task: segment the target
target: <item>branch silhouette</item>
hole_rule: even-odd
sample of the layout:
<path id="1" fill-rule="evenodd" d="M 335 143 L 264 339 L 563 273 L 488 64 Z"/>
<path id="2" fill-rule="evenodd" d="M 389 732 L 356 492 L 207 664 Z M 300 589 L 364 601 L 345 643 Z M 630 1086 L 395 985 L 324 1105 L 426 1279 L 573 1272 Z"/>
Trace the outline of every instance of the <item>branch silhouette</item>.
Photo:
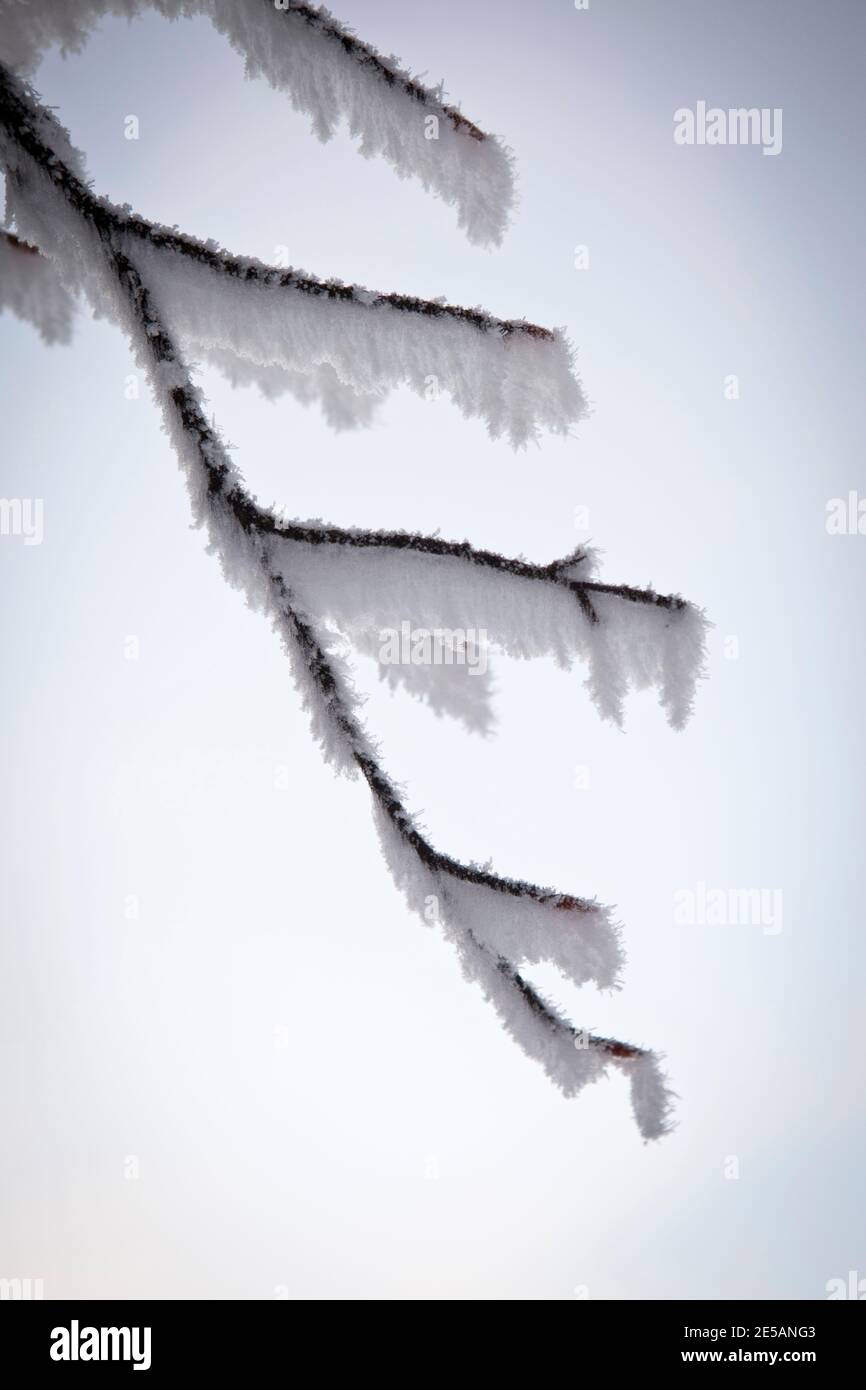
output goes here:
<path id="1" fill-rule="evenodd" d="M 227 580 L 268 616 L 288 655 L 316 739 L 335 768 L 363 778 L 369 788 L 383 853 L 410 906 L 440 927 L 457 951 L 465 976 L 479 984 L 505 1027 L 568 1096 L 615 1066 L 627 1072 L 637 1124 L 644 1138 L 657 1138 L 670 1127 L 671 1097 L 653 1051 L 577 1028 L 523 976 L 524 966 L 549 961 L 575 984 L 616 988 L 623 963 L 618 927 L 607 907 L 461 861 L 437 850 L 412 816 L 361 721 L 346 662 L 335 648 L 328 620 L 357 638 L 369 625 L 378 586 L 397 604 L 411 601 L 451 614 L 467 601 L 483 610 L 499 646 L 523 656 L 552 653 L 566 666 L 577 656 L 590 662 L 588 686 L 603 715 L 618 720 L 628 686 L 657 685 L 670 722 L 677 728 L 688 718 L 703 653 L 704 616 L 679 596 L 598 581 L 589 547 L 544 566 L 413 532 L 364 530 L 288 519 L 254 499 L 204 408 L 202 394 L 191 377 L 183 345 L 224 348 L 263 367 L 299 370 L 305 344 L 284 348 L 305 303 L 320 317 L 304 321 L 303 332 L 319 334 L 315 365 L 326 364 L 349 394 L 377 394 L 400 381 L 423 382 L 418 346 L 438 365 L 456 404 L 519 447 L 541 426 L 564 432 L 586 409 L 566 342 L 556 331 L 430 300 L 368 291 L 239 257 L 150 222 L 92 192 L 65 131 L 11 66 L 0 65 L 0 148 L 16 230 L 0 263 L 0 280 L 13 259 L 53 267 L 65 292 L 78 293 L 123 328 L 149 380 L 188 485 L 195 523 L 204 527 Z M 471 149 L 490 140 L 482 130 L 312 6 L 276 10 L 358 67 L 364 79 L 425 109 L 434 103 L 472 164 Z M 243 324 L 218 340 L 208 327 L 207 298 L 226 284 L 241 293 Z M 390 345 L 391 359 L 374 380 L 357 349 L 370 334 Z M 366 565 L 373 598 L 345 577 L 346 558 Z M 273 320 L 266 345 L 252 341 L 263 305 Z M 504 195 L 485 225 L 501 225 L 509 202 Z M 193 272 L 198 278 L 187 304 L 177 287 Z M 472 381 L 462 380 L 460 354 L 472 356 Z M 408 321 L 417 336 L 407 343 L 394 327 Z M 306 110 L 316 105 L 304 88 L 292 98 Z M 226 13 L 217 5 L 211 14 L 222 28 Z M 41 255 L 21 256 L 23 243 Z M 345 92 L 334 108 L 346 112 Z"/>

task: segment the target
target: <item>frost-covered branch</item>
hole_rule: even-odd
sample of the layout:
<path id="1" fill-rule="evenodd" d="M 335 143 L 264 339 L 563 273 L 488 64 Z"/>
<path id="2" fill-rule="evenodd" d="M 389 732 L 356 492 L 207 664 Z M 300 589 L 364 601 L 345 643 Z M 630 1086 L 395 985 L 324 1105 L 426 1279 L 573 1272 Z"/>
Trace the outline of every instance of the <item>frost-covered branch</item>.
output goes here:
<path id="1" fill-rule="evenodd" d="M 481 418 L 494 439 L 504 434 L 518 447 L 537 437 L 542 429 L 564 434 L 586 414 L 586 401 L 573 371 L 573 351 L 562 333 L 520 320 L 502 320 L 482 311 L 403 294 L 384 294 L 241 257 L 143 218 L 85 189 L 87 214 L 94 225 L 117 240 L 158 294 L 170 333 L 183 349 L 210 360 L 237 380 L 255 380 L 269 395 L 286 388 L 305 399 L 320 396 L 327 415 L 342 424 L 367 423 L 372 405 L 401 384 L 423 397 L 446 393 L 467 418 Z M 70 164 L 72 155 L 63 132 L 44 129 L 39 134 L 54 156 Z"/>
<path id="2" fill-rule="evenodd" d="M 590 666 L 587 687 L 602 716 L 621 724 L 627 690 L 656 686 L 672 727 L 681 728 L 690 714 L 703 651 L 705 621 L 701 611 L 679 597 L 624 585 L 611 585 L 592 578 L 596 556 L 584 546 L 563 559 L 544 566 L 420 533 L 345 529 L 315 521 L 285 520 L 280 514 L 261 508 L 246 492 L 240 505 L 246 521 L 265 537 L 273 537 L 272 562 L 319 621 L 332 622 L 370 655 L 374 637 L 383 630 L 398 630 L 405 619 L 424 629 L 452 630 L 466 627 L 469 614 L 473 632 L 484 631 L 486 642 L 515 658 L 550 656 L 567 669 L 577 658 Z"/>
<path id="3" fill-rule="evenodd" d="M 337 389 L 349 421 L 363 423 L 369 416 L 370 401 L 379 401 L 396 386 L 405 385 L 422 397 L 448 395 L 466 417 L 483 419 L 492 438 L 504 436 L 520 447 L 544 430 L 565 434 L 586 414 L 587 404 L 573 369 L 573 353 L 563 333 L 520 320 L 500 320 L 483 311 L 403 294 L 384 294 L 235 256 L 215 246 L 153 224 L 101 199 L 99 215 L 123 240 L 126 249 L 160 297 L 171 334 L 185 351 L 208 359 L 232 377 L 232 362 L 239 364 L 238 379 L 256 381 L 266 394 L 288 388 L 303 374 L 310 383 L 310 393 Z"/>
<path id="4" fill-rule="evenodd" d="M 135 217 L 93 194 L 83 180 L 81 161 L 52 117 L 8 69 L 0 65 L 0 147 L 16 229 L 50 256 L 66 286 L 123 327 L 149 380 L 184 472 L 196 523 L 203 526 L 228 580 L 270 619 L 286 650 L 316 738 L 336 769 L 366 779 L 386 860 L 409 903 L 454 943 L 466 977 L 479 983 L 507 1029 L 568 1095 L 615 1065 L 628 1072 L 637 1122 L 644 1137 L 658 1137 L 668 1126 L 670 1102 L 654 1053 L 575 1028 L 523 978 L 523 965 L 550 961 L 573 983 L 616 987 L 622 964 L 618 930 L 609 910 L 594 902 L 493 873 L 490 867 L 464 863 L 436 849 L 410 813 L 361 722 L 349 672 L 326 626 L 330 620 L 358 639 L 393 605 L 448 617 L 474 604 L 502 649 L 526 657 L 552 652 L 565 666 L 577 655 L 590 661 L 590 690 L 603 712 L 617 718 L 628 686 L 656 684 L 674 725 L 686 718 L 702 651 L 703 617 L 681 599 L 602 583 L 592 577 L 592 554 L 584 549 L 546 567 L 414 533 L 344 530 L 317 522 L 291 522 L 254 501 L 206 412 L 184 361 L 181 343 L 200 344 L 279 371 L 330 370 L 343 387 L 370 396 L 436 362 L 457 405 L 520 444 L 540 427 L 564 429 L 583 405 L 564 340 L 546 330 L 423 301 L 376 295 L 247 262 Z M 387 362 L 377 375 L 364 377 L 365 343 Z"/>
<path id="5" fill-rule="evenodd" d="M 25 5 L 18 0 L 0 0 L 0 57 L 19 73 L 32 74 L 43 50 L 56 43 L 66 51 L 79 51 L 101 16 L 111 15 L 133 19 L 149 8 L 170 19 L 204 15 L 244 58 L 247 77 L 263 77 L 276 89 L 287 93 L 294 107 L 311 118 L 314 133 L 323 141 L 330 138 L 343 120 L 365 157 L 382 156 L 402 178 L 412 177 L 457 210 L 458 222 L 470 241 L 483 245 L 500 243 L 514 202 L 512 160 L 507 148 L 445 101 L 442 87 L 428 88 L 411 75 L 396 58 L 382 56 L 320 6 L 271 0 L 41 0 Z"/>

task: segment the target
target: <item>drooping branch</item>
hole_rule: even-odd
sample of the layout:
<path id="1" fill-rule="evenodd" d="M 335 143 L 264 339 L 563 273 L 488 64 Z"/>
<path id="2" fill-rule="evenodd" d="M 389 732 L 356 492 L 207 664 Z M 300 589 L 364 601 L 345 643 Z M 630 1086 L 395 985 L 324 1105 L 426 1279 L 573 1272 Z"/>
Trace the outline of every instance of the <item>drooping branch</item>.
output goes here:
<path id="1" fill-rule="evenodd" d="M 249 600 L 266 611 L 283 640 L 319 740 L 338 765 L 363 775 L 371 791 L 386 858 L 413 908 L 431 911 L 457 949 L 465 974 L 479 983 L 506 1027 L 567 1094 L 571 1095 L 613 1063 L 628 1070 L 637 1120 L 645 1138 L 665 1132 L 670 1101 L 653 1054 L 635 1046 L 575 1029 L 523 978 L 514 961 L 550 961 L 578 984 L 592 980 L 605 988 L 616 984 L 621 961 L 617 931 L 608 911 L 596 903 L 493 874 L 488 868 L 462 863 L 436 850 L 411 817 L 361 724 L 348 680 L 275 560 L 274 546 L 288 543 L 372 551 L 409 552 L 551 587 L 575 598 L 589 626 L 605 628 L 596 604 L 609 599 L 672 616 L 686 610 L 683 601 L 574 579 L 587 557 L 582 551 L 547 568 L 423 536 L 403 541 L 401 533 L 347 532 L 305 523 L 286 523 L 258 506 L 247 492 L 215 428 L 209 423 L 163 314 L 162 301 L 152 293 L 116 209 L 94 195 L 57 152 L 58 141 L 45 135 L 53 120 L 7 70 L 0 68 L 0 145 L 19 212 L 40 229 L 68 276 L 125 327 L 150 380 L 187 477 L 197 522 L 204 525 L 229 579 L 246 590 Z M 60 226 L 71 210 L 76 226 Z"/>
<path id="2" fill-rule="evenodd" d="M 551 959 L 580 983 L 594 978 L 611 985 L 610 956 L 618 969 L 617 943 L 605 913 L 595 902 L 559 893 L 464 864 L 436 850 L 416 826 L 393 783 L 381 767 L 343 689 L 343 685 L 313 627 L 297 609 L 283 579 L 267 570 L 266 555 L 258 545 L 257 527 L 220 438 L 203 413 L 197 393 L 188 379 L 171 387 L 162 405 L 174 413 L 179 429 L 197 457 L 205 482 L 209 505 L 221 517 L 231 516 L 257 556 L 274 599 L 272 611 L 277 627 L 290 636 L 301 656 L 306 670 L 353 763 L 365 779 L 381 815 L 402 846 L 416 858 L 436 883 L 443 881 L 519 900 L 561 915 L 561 931 L 550 932 L 548 940 L 521 953 L 540 959 Z M 464 940 L 459 943 L 465 967 L 474 955 L 488 970 L 494 968 L 507 1002 L 493 1000 L 507 1017 L 509 1001 L 518 1000 L 562 1048 L 565 1043 L 568 1062 L 586 1052 L 620 1063 L 647 1061 L 652 1055 L 630 1044 L 578 1030 L 566 1022 L 528 983 L 491 941 L 484 941 L 472 928 L 454 925 Z M 176 378 L 184 369 L 133 264 L 109 245 L 108 260 L 127 296 L 140 330 L 141 347 L 150 354 L 155 368 L 151 378 L 159 381 L 166 366 Z M 573 955 L 569 952 L 568 927 L 574 931 L 581 918 L 586 919 L 587 937 L 593 942 L 587 957 L 584 941 Z M 563 1076 L 561 1061 L 559 1070 L 548 1069 L 565 1087 L 576 1086 L 576 1077 Z"/>
<path id="3" fill-rule="evenodd" d="M 411 177 L 457 210 L 458 222 L 470 241 L 483 245 L 499 244 L 515 201 L 511 154 L 496 137 L 486 133 L 445 98 L 441 86 L 429 87 L 410 74 L 396 58 L 381 55 L 334 18 L 324 7 L 283 0 L 43 0 L 37 5 L 3 1 L 5 10 L 0 38 L 0 58 L 20 73 L 32 74 L 45 47 L 57 42 L 67 51 L 80 49 L 99 19 L 106 15 L 136 18 L 149 8 L 170 19 L 205 16 L 243 58 L 248 77 L 263 76 L 276 90 L 286 93 L 295 109 L 310 117 L 315 135 L 326 141 L 344 121 L 365 156 L 377 155 L 389 162 L 401 178 Z"/>
<path id="4" fill-rule="evenodd" d="M 474 638 L 524 660 L 548 654 L 565 668 L 577 660 L 590 666 L 587 686 L 601 714 L 621 725 L 627 689 L 655 685 L 672 727 L 681 728 L 690 713 L 700 669 L 706 623 L 701 611 L 680 597 L 625 585 L 606 584 L 592 576 L 596 555 L 584 547 L 546 566 L 418 533 L 340 528 L 317 521 L 294 521 L 258 505 L 245 488 L 238 489 L 237 505 L 245 523 L 270 540 L 272 561 L 320 621 L 331 620 L 362 650 L 374 656 L 376 632 L 380 642 L 409 615 L 425 629 L 466 629 L 470 618 Z"/>

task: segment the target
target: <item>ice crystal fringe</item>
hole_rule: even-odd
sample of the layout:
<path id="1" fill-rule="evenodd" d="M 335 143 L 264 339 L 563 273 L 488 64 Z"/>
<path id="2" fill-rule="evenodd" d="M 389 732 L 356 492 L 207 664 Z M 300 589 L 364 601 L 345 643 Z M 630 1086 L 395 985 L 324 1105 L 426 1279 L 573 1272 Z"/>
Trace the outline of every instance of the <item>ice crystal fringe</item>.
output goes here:
<path id="1" fill-rule="evenodd" d="M 317 393 L 334 425 L 359 424 L 385 390 L 401 381 L 416 386 L 434 363 L 457 406 L 518 446 L 542 428 L 564 431 L 584 410 L 565 339 L 537 326 L 405 296 L 379 295 L 237 257 L 152 224 L 92 194 L 83 179 L 83 163 L 65 133 L 13 72 L 0 64 L 0 149 L 17 235 L 40 248 L 51 264 L 7 238 L 0 261 L 3 301 L 58 340 L 68 332 L 66 312 L 54 289 L 85 295 L 94 310 L 121 325 L 148 377 L 187 482 L 195 521 L 203 527 L 228 581 L 269 618 L 285 649 L 315 736 L 333 766 L 368 782 L 384 856 L 410 907 L 438 925 L 457 952 L 465 977 L 477 983 L 521 1048 L 569 1096 L 616 1065 L 630 1076 L 633 1109 L 642 1136 L 655 1139 L 669 1128 L 671 1098 L 653 1052 L 577 1029 L 522 976 L 524 965 L 551 962 L 573 983 L 616 988 L 623 962 L 617 927 L 607 907 L 462 863 L 434 848 L 406 808 L 359 719 L 350 675 L 329 625 L 372 655 L 377 631 L 410 613 L 427 626 L 464 627 L 467 610 L 503 652 L 527 658 L 548 653 L 566 667 L 576 658 L 589 663 L 588 688 L 602 715 L 619 720 L 626 690 L 654 685 L 675 728 L 687 718 L 702 660 L 704 619 L 680 597 L 599 582 L 587 548 L 544 566 L 420 534 L 339 529 L 319 521 L 291 521 L 254 501 L 205 412 L 183 360 L 181 344 L 271 391 L 290 390 L 301 400 Z M 160 1 L 155 7 L 171 15 L 207 12 L 247 54 L 250 68 L 287 87 L 325 135 L 342 113 L 371 151 L 385 153 L 402 173 L 414 159 L 399 103 L 433 99 L 397 67 L 340 30 L 325 12 L 301 5 L 275 15 L 252 0 L 232 5 Z M 76 48 L 99 13 L 137 14 L 135 0 L 99 2 L 27 7 L 6 32 L 4 51 L 26 68 L 52 40 Z M 468 698 L 448 671 L 443 695 L 434 676 L 414 691 L 478 729 L 488 726 L 487 690 Z M 499 189 L 497 222 L 485 193 L 487 224 L 457 185 L 416 167 L 421 179 L 454 202 L 474 229 L 501 226 L 508 199 Z M 304 86 L 296 54 L 275 51 L 284 34 L 269 27 L 288 18 L 308 43 L 322 88 Z M 483 145 L 488 138 L 436 97 L 456 141 Z M 9 289 L 8 271 L 20 259 L 24 289 Z M 472 145 L 454 144 L 461 160 Z"/>
<path id="2" fill-rule="evenodd" d="M 74 311 L 74 301 L 64 287 L 52 264 L 33 247 L 13 235 L 0 231 L 0 313 L 7 308 L 20 319 L 32 323 L 46 344 L 67 343 L 71 340 Z"/>

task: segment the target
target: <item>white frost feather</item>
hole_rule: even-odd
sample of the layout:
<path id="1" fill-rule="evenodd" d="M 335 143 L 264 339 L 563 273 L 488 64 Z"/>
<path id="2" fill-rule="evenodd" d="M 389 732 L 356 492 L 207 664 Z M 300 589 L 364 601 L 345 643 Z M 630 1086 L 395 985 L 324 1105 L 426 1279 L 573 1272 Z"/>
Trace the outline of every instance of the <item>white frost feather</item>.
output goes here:
<path id="1" fill-rule="evenodd" d="M 64 287 L 53 265 L 31 248 L 16 243 L 0 230 L 0 313 L 7 308 L 20 319 L 30 323 L 35 327 L 46 344 L 67 343 L 71 340 L 75 305 L 72 297 Z"/>

